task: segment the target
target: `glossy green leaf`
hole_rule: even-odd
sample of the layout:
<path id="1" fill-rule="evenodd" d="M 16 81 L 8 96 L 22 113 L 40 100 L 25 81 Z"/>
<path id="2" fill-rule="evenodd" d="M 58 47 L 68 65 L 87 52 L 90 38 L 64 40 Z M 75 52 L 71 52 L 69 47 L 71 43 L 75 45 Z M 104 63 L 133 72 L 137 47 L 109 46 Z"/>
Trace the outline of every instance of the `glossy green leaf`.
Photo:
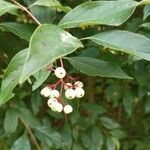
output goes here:
<path id="1" fill-rule="evenodd" d="M 91 25 L 104 24 L 108 25 L 117 26 L 123 23 L 124 22 L 131 16 L 138 4 L 136 1 L 130 0 L 120 0 L 116 1 L 93 1 L 82 4 L 78 6 L 72 10 L 67 14 L 64 17 L 60 22 L 59 25 L 64 28 L 70 28 L 82 26 Z"/>
<path id="2" fill-rule="evenodd" d="M 150 46 L 150 39 L 149 39 L 142 35 L 134 33 L 128 31 L 120 30 L 114 30 L 110 31 L 102 32 L 90 37 L 85 38 L 88 39 L 89 39 L 98 44 L 112 49 L 114 50 L 123 52 L 140 57 L 146 60 L 150 61 L 150 50 L 149 52 Z"/>
<path id="3" fill-rule="evenodd" d="M 36 28 L 32 25 L 30 24 L 24 24 L 12 22 L 2 22 L 4 23 L 0 23 L 0 27 L 2 27 L 7 31 L 11 32 L 16 35 L 23 39 L 27 40 L 28 41 L 29 41 L 31 36 L 35 29 Z"/>
<path id="4" fill-rule="evenodd" d="M 0 0 L 0 16 L 6 13 L 6 12 L 10 12 L 10 11 L 18 9 L 18 6 L 15 5 L 11 3 L 4 1 L 5 0 Z"/>
<path id="5" fill-rule="evenodd" d="M 73 52 L 78 48 L 83 46 L 79 39 L 76 38 L 72 36 L 72 35 L 58 27 L 54 25 L 50 25 L 46 24 L 37 28 L 33 35 L 32 36 L 30 42 L 28 53 L 24 68 L 20 79 L 20 83 L 25 81 L 29 76 L 40 70 L 56 60 L 57 59 Z"/>
<path id="6" fill-rule="evenodd" d="M 35 81 L 33 86 L 32 87 L 33 92 L 35 89 L 36 89 L 47 79 L 50 74 L 50 71 L 49 71 L 45 68 L 39 71 L 33 75 L 35 77 L 36 81 Z"/>
<path id="7" fill-rule="evenodd" d="M 31 147 L 28 136 L 26 135 L 24 135 L 22 136 L 16 140 L 13 144 L 11 148 L 11 150 L 31 150 Z"/>
<path id="8" fill-rule="evenodd" d="M 68 12 L 72 9 L 71 8 L 66 6 L 62 6 L 60 2 L 56 0 L 38 0 L 29 7 L 31 7 L 36 5 L 43 6 L 47 7 L 54 8 L 60 11 Z"/>
<path id="9" fill-rule="evenodd" d="M 143 19 L 144 21 L 149 15 L 150 17 L 150 5 L 149 7 L 148 5 L 144 7 L 144 12 L 143 10 L 144 14 Z"/>
<path id="10" fill-rule="evenodd" d="M 74 67 L 78 70 L 79 70 L 84 73 L 88 75 L 93 76 L 107 77 L 120 78 L 131 79 L 131 77 L 130 77 L 123 72 L 120 67 L 115 64 L 109 63 L 111 62 L 106 62 L 101 60 L 89 57 L 66 57 L 66 58 L 73 66 Z"/>
<path id="11" fill-rule="evenodd" d="M 0 97 L 1 97 L 0 101 L 0 105 L 4 103 L 8 100 L 9 100 L 12 94 L 12 90 L 15 88 L 19 81 L 19 79 L 21 75 L 25 61 L 27 54 L 27 49 L 26 49 L 22 51 L 21 51 L 15 55 L 13 59 L 11 61 L 4 75 L 1 86 Z"/>
<path id="12" fill-rule="evenodd" d="M 5 116 L 4 127 L 6 134 L 9 134 L 14 133 L 17 127 L 18 123 L 18 117 L 19 119 L 18 115 L 18 111 L 15 109 L 11 108 L 10 107 L 7 111 Z"/>

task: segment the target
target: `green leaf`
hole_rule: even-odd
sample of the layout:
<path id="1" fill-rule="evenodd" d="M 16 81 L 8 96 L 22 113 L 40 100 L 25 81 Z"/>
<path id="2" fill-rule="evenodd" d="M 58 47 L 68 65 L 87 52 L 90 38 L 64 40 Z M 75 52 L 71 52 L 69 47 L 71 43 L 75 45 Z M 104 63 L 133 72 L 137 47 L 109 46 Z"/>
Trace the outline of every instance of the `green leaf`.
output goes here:
<path id="1" fill-rule="evenodd" d="M 3 0 L 1 0 L 0 3 L 0 16 L 6 13 L 7 12 L 11 12 L 13 10 L 19 9 L 19 7 L 11 3 L 7 2 Z"/>
<path id="2" fill-rule="evenodd" d="M 84 147 L 85 147 L 85 149 L 90 149 L 91 150 L 93 148 L 94 149 L 94 143 L 90 141 L 92 141 L 91 137 L 87 134 L 84 133 L 81 135 L 81 140 Z M 92 148 L 91 147 L 92 147 Z M 91 148 L 91 149 L 90 148 Z"/>
<path id="3" fill-rule="evenodd" d="M 60 148 L 62 146 L 62 142 L 61 135 L 57 132 L 51 129 L 49 128 L 51 127 L 43 126 L 42 127 L 38 127 L 35 129 L 35 133 L 39 140 L 43 142 L 44 142 L 44 143 L 49 145 L 49 147 L 52 147 L 54 144 L 56 148 Z"/>
<path id="4" fill-rule="evenodd" d="M 71 8 L 66 6 L 62 6 L 60 2 L 56 0 L 38 0 L 30 6 L 29 7 L 35 6 L 36 5 L 43 6 L 47 7 L 54 8 L 60 11 L 68 12 L 72 9 Z"/>
<path id="5" fill-rule="evenodd" d="M 24 82 L 28 77 L 41 69 L 45 67 L 53 62 L 57 59 L 62 57 L 73 52 L 78 48 L 83 46 L 79 39 L 76 38 L 72 36 L 72 35 L 58 27 L 54 25 L 50 25 L 46 24 L 45 25 L 39 26 L 34 33 L 31 38 L 29 48 L 27 57 L 23 71 L 20 79 L 20 83 Z"/>
<path id="6" fill-rule="evenodd" d="M 115 129 L 109 132 L 112 136 L 118 138 L 119 139 L 123 139 L 127 136 L 125 132 L 123 130 L 116 128 L 118 129 Z"/>
<path id="7" fill-rule="evenodd" d="M 90 37 L 85 38 L 88 39 L 89 39 L 98 44 L 112 49 L 114 50 L 123 52 L 140 57 L 146 60 L 150 61 L 150 50 L 149 52 L 150 46 L 150 39 L 149 39 L 142 35 L 123 30 L 114 30 L 110 31 L 102 32 Z"/>
<path id="8" fill-rule="evenodd" d="M 132 111 L 132 105 L 134 98 L 131 92 L 129 91 L 125 91 L 123 98 L 123 105 L 125 109 L 125 110 L 130 117 L 131 117 Z"/>
<path id="9" fill-rule="evenodd" d="M 107 150 L 116 150 L 116 147 L 114 143 L 110 137 L 108 137 L 106 141 Z"/>
<path id="10" fill-rule="evenodd" d="M 140 27 L 144 28 L 145 29 L 150 30 L 150 23 L 149 22 L 147 23 L 143 23 Z"/>
<path id="11" fill-rule="evenodd" d="M 0 31 L 0 51 L 4 52 L 8 57 L 9 61 L 10 60 L 14 57 L 15 54 L 16 56 L 16 53 L 26 48 L 27 46 L 28 48 L 28 42 L 22 39 L 20 39 L 15 35 L 11 33 Z M 6 58 L 5 59 L 6 61 Z"/>
<path id="12" fill-rule="evenodd" d="M 89 57 L 66 57 L 66 58 L 73 66 L 74 67 L 84 73 L 88 75 L 95 76 L 106 77 L 123 78 L 127 79 L 131 79 L 131 77 L 130 77 L 123 72 L 120 67 L 115 64 L 109 63 L 111 62 L 106 62 L 101 60 Z"/>
<path id="13" fill-rule="evenodd" d="M 56 10 L 55 9 L 51 9 L 47 7 L 37 6 L 33 6 L 35 7 L 31 7 L 30 10 L 33 15 L 37 18 L 39 22 L 43 24 L 48 23 L 48 24 L 53 22 L 55 19 Z"/>
<path id="14" fill-rule="evenodd" d="M 47 79 L 50 74 L 50 71 L 49 71 L 45 68 L 39 71 L 33 75 L 36 79 L 36 81 L 35 81 L 33 86 L 32 87 L 33 92 L 35 89 L 36 89 Z"/>
<path id="15" fill-rule="evenodd" d="M 22 120 L 28 125 L 32 128 L 35 128 L 41 125 L 39 121 L 33 114 L 29 109 L 22 107 L 18 105 L 16 108 L 19 112 L 19 118 Z"/>
<path id="16" fill-rule="evenodd" d="M 143 11 L 144 13 L 143 20 L 145 20 L 149 15 L 150 17 L 150 6 L 145 6 Z"/>
<path id="17" fill-rule="evenodd" d="M 9 108 L 6 113 L 4 124 L 4 127 L 6 134 L 10 134 L 14 133 L 17 127 L 18 123 L 18 111 L 16 109 L 10 108 Z"/>
<path id="18" fill-rule="evenodd" d="M 106 112 L 106 110 L 100 105 L 99 105 L 92 103 L 82 103 L 81 107 L 87 111 L 95 114 L 102 114 Z"/>
<path id="19" fill-rule="evenodd" d="M 11 148 L 11 150 L 31 150 L 31 146 L 28 138 L 27 135 L 24 135 L 22 136 L 16 140 L 13 144 Z"/>
<path id="20" fill-rule="evenodd" d="M 39 93 L 41 92 L 39 90 L 35 90 L 37 91 L 32 92 L 31 104 L 32 108 L 34 114 L 37 114 L 39 112 L 42 105 L 42 101 L 43 102 L 41 97 Z"/>
<path id="21" fill-rule="evenodd" d="M 121 126 L 116 122 L 115 122 L 111 119 L 107 117 L 101 117 L 100 120 L 100 122 L 105 128 L 113 130 L 112 129 L 120 128 Z"/>
<path id="22" fill-rule="evenodd" d="M 27 40 L 28 41 L 29 41 L 31 36 L 35 29 L 35 27 L 33 25 L 29 24 L 24 24 L 12 22 L 4 22 L 0 24 L 0 27 L 2 27 L 7 31 L 11 32 L 16 35 L 23 39 Z"/>
<path id="23" fill-rule="evenodd" d="M 72 28 L 81 26 L 94 25 L 101 24 L 118 26 L 120 25 L 128 19 L 132 14 L 139 3 L 135 2 L 137 1 L 129 0 L 120 0 L 116 1 L 94 1 L 85 3 L 78 6 L 72 10 L 67 14 L 64 17 L 60 22 L 59 25 L 64 28 Z"/>
<path id="24" fill-rule="evenodd" d="M 101 150 L 102 147 L 104 142 L 103 141 L 103 136 L 99 128 L 98 127 L 94 127 L 92 130 L 92 136 L 91 134 L 92 138 L 92 141 L 94 144 L 96 150 Z"/>
<path id="25" fill-rule="evenodd" d="M 0 94 L 1 99 L 0 100 L 0 105 L 4 103 L 8 100 L 9 100 L 12 94 L 12 90 L 15 88 L 19 81 L 19 79 L 21 75 L 25 61 L 27 54 L 27 49 L 26 49 L 22 51 L 21 51 L 15 55 L 13 59 L 11 61 L 4 75 L 2 82 Z"/>

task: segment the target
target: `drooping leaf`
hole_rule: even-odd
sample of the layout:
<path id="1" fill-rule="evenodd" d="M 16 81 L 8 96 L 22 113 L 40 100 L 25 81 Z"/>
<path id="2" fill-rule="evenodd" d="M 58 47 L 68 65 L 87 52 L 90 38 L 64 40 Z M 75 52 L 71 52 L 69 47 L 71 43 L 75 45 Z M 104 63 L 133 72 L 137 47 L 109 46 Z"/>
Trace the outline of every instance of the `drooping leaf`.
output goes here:
<path id="1" fill-rule="evenodd" d="M 68 12 L 72 9 L 71 8 L 66 6 L 62 6 L 60 2 L 56 0 L 38 0 L 29 7 L 31 7 L 36 5 L 48 7 L 58 9 L 60 11 Z"/>
<path id="2" fill-rule="evenodd" d="M 16 109 L 10 108 L 9 108 L 6 113 L 4 124 L 4 128 L 7 135 L 8 134 L 14 133 L 17 127 L 18 123 L 18 111 Z"/>
<path id="3" fill-rule="evenodd" d="M 79 39 L 76 38 L 72 36 L 72 35 L 58 27 L 54 25 L 50 25 L 46 24 L 37 28 L 33 35 L 32 35 L 28 52 L 28 56 L 26 60 L 24 68 L 20 79 L 20 83 L 25 81 L 28 77 L 41 69 L 45 67 L 49 64 L 53 62 L 57 59 L 73 52 L 78 48 L 83 46 Z"/>
<path id="4" fill-rule="evenodd" d="M 36 89 L 47 79 L 50 74 L 50 71 L 49 71 L 45 68 L 39 71 L 33 75 L 36 79 L 36 81 L 35 81 L 33 86 L 32 87 L 33 92 L 35 89 Z"/>
<path id="5" fill-rule="evenodd" d="M 114 64 L 97 59 L 89 57 L 66 57 L 66 58 L 73 66 L 74 67 L 84 73 L 92 76 L 109 77 L 120 78 L 131 79 L 131 77 L 130 77 L 123 72 L 120 67 L 115 64 Z"/>
<path id="6" fill-rule="evenodd" d="M 82 26 L 91 25 L 104 24 L 108 25 L 112 25 L 117 26 L 121 24 L 125 21 L 131 16 L 138 4 L 136 1 L 130 0 L 120 0 L 118 1 L 93 1 L 82 4 L 78 6 L 72 10 L 67 14 L 64 17 L 60 22 L 59 25 L 64 28 L 70 28 Z"/>
<path id="7" fill-rule="evenodd" d="M 150 39 L 149 39 L 142 35 L 134 33 L 128 31 L 120 30 L 114 30 L 110 31 L 102 32 L 90 37 L 87 37 L 87 39 L 89 39 L 96 43 L 106 47 L 110 48 L 114 50 L 123 52 L 140 57 L 146 60 L 149 60 L 150 62 L 150 50 L 149 52 L 150 46 Z"/>
<path id="8" fill-rule="evenodd" d="M 27 54 L 27 49 L 26 49 L 24 50 L 23 50 L 16 54 L 12 60 L 11 61 L 4 75 L 1 86 L 0 97 L 1 97 L 0 101 L 0 105 L 4 103 L 8 100 L 9 100 L 12 94 L 12 90 L 15 88 L 19 81 L 19 79 L 21 75 L 25 61 Z"/>
<path id="9" fill-rule="evenodd" d="M 148 5 L 147 4 L 144 8 L 144 13 L 143 20 L 145 20 L 149 15 L 150 17 L 150 6 Z"/>
<path id="10" fill-rule="evenodd" d="M 11 3 L 7 2 L 3 0 L 1 0 L 0 3 L 0 16 L 6 13 L 6 12 L 10 12 L 14 10 L 19 9 L 19 7 Z"/>
<path id="11" fill-rule="evenodd" d="M 0 24 L 0 27 L 2 27 L 7 31 L 11 32 L 16 35 L 23 39 L 27 40 L 28 41 L 29 41 L 31 36 L 35 29 L 35 27 L 33 25 L 29 24 L 24 24 L 12 22 L 4 22 Z"/>
<path id="12" fill-rule="evenodd" d="M 24 136 L 19 137 L 13 144 L 11 148 L 11 150 L 31 150 L 31 147 L 28 136 L 26 135 L 22 135 Z"/>

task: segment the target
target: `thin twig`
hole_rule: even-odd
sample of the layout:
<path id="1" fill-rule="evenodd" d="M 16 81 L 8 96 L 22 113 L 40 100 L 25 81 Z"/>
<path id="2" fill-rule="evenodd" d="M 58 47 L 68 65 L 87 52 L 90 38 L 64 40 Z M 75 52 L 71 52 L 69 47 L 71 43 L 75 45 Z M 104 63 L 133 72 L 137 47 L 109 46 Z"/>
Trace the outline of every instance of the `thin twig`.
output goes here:
<path id="1" fill-rule="evenodd" d="M 21 119 L 20 120 L 25 127 L 32 139 L 32 140 L 35 145 L 37 149 L 37 150 L 41 150 L 41 149 L 36 139 L 36 138 L 33 133 L 30 127 Z"/>
<path id="2" fill-rule="evenodd" d="M 63 62 L 61 57 L 60 59 L 61 67 L 65 68 L 64 67 Z"/>
<path id="3" fill-rule="evenodd" d="M 32 14 L 28 9 L 27 11 L 27 8 L 21 5 L 21 4 L 14 0 L 12 0 L 13 3 L 20 7 L 20 9 L 24 11 L 36 22 L 39 26 L 42 25 Z"/>

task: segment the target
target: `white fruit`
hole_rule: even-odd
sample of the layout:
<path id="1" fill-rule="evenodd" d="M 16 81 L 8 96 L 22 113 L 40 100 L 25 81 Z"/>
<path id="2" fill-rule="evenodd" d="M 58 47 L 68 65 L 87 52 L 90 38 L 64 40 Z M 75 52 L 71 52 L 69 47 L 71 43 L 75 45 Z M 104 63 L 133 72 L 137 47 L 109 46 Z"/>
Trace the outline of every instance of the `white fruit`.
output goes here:
<path id="1" fill-rule="evenodd" d="M 56 111 L 58 112 L 62 112 L 63 108 L 63 105 L 60 103 L 58 103 L 56 107 Z"/>
<path id="2" fill-rule="evenodd" d="M 64 68 L 63 67 L 59 67 L 55 69 L 55 75 L 57 78 L 61 78 L 60 79 L 65 77 L 66 76 L 66 72 Z"/>
<path id="3" fill-rule="evenodd" d="M 67 89 L 65 92 L 65 94 L 66 98 L 70 99 L 74 99 L 76 95 L 76 94 L 75 90 L 71 89 Z"/>
<path id="4" fill-rule="evenodd" d="M 64 112 L 64 113 L 68 114 L 72 112 L 73 110 L 72 106 L 70 105 L 66 105 L 63 110 Z"/>
<path id="5" fill-rule="evenodd" d="M 50 110 L 57 112 L 58 110 L 57 105 L 58 107 L 58 102 L 53 103 L 50 107 L 52 109 Z"/>
<path id="6" fill-rule="evenodd" d="M 52 97 L 54 97 L 58 98 L 59 96 L 59 91 L 57 90 L 52 90 L 50 94 L 50 97 L 54 98 Z"/>
<path id="7" fill-rule="evenodd" d="M 80 81 L 76 81 L 74 85 L 76 89 L 77 88 L 82 88 L 83 87 L 83 83 Z"/>
<path id="8" fill-rule="evenodd" d="M 66 90 L 72 88 L 73 85 L 70 83 L 65 83 L 64 88 Z"/>
<path id="9" fill-rule="evenodd" d="M 47 102 L 48 106 L 51 107 L 54 103 L 58 103 L 57 99 L 55 98 L 50 98 Z"/>
<path id="10" fill-rule="evenodd" d="M 77 98 L 81 98 L 85 95 L 85 91 L 81 88 L 76 88 L 75 90 L 76 96 Z"/>
<path id="11" fill-rule="evenodd" d="M 40 93 L 42 94 L 40 95 L 44 95 L 42 96 L 46 97 L 50 96 L 51 92 L 51 89 L 48 87 L 46 87 L 42 89 Z"/>
<path id="12" fill-rule="evenodd" d="M 56 98 L 50 98 L 47 102 L 48 106 L 53 110 L 51 111 L 62 112 L 63 108 L 63 105 L 62 104 L 58 102 Z"/>

